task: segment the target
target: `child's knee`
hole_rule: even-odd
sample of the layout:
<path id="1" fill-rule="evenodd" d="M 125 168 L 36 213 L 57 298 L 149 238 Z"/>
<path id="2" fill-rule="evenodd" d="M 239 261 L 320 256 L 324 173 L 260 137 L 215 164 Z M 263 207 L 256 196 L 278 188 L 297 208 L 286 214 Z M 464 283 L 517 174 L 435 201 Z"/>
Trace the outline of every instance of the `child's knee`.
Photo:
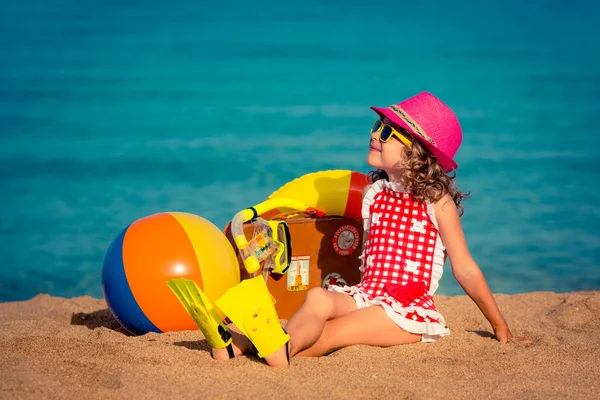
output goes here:
<path id="1" fill-rule="evenodd" d="M 334 307 L 330 292 L 324 288 L 318 287 L 314 287 L 309 289 L 306 295 L 305 302 L 306 306 L 310 308 L 313 311 L 324 314 L 329 314 Z"/>
<path id="2" fill-rule="evenodd" d="M 306 295 L 305 302 L 308 303 L 314 303 L 318 304 L 321 303 L 326 300 L 327 296 L 327 290 L 321 287 L 313 287 L 308 290 Z"/>

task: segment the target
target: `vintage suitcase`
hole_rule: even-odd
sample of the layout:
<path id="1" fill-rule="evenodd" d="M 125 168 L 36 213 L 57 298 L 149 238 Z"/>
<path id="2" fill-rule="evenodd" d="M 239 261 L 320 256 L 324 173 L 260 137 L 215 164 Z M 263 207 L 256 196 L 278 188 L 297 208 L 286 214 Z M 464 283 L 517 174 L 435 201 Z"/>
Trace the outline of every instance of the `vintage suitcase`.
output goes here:
<path id="1" fill-rule="evenodd" d="M 276 301 L 275 305 L 279 318 L 288 319 L 298 310 L 303 303 L 308 289 L 315 287 L 326 287 L 330 285 L 353 285 L 358 283 L 360 279 L 360 263 L 359 256 L 362 250 L 362 237 L 363 229 L 361 220 L 352 218 L 336 217 L 324 217 L 320 218 L 299 218 L 287 219 L 290 233 L 292 249 L 292 261 L 288 271 L 282 275 L 270 273 L 267 280 L 267 287 Z M 243 229 L 248 241 L 252 238 L 253 228 L 252 224 L 246 224 Z M 250 277 L 239 258 L 241 280 Z M 228 224 L 224 232 L 237 252 Z"/>

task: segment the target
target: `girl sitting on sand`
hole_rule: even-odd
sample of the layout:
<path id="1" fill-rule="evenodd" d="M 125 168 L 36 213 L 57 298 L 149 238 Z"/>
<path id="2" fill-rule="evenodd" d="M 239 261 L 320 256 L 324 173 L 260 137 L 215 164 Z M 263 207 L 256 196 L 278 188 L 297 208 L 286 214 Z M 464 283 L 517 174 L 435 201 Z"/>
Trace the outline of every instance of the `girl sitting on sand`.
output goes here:
<path id="1" fill-rule="evenodd" d="M 446 256 L 450 259 L 453 274 L 461 286 L 489 321 L 497 339 L 505 344 L 512 336 L 481 271 L 469 252 L 459 218 L 464 211 L 460 201 L 466 196 L 456 188 L 453 175 L 448 174 L 458 167 L 453 158 L 462 141 L 461 127 L 454 113 L 436 97 L 426 92 L 385 108 L 371 107 L 380 116 L 371 129 L 367 163 L 377 169 L 369 174 L 371 183 L 363 191 L 364 238 L 361 270 L 363 274 L 360 284 L 349 287 L 330 286 L 328 290 L 318 287 L 309 290 L 303 305 L 289 320 L 285 331 L 279 326 L 274 307 L 265 300 L 256 301 L 254 311 L 248 308 L 250 292 L 236 293 L 248 280 L 233 288 L 215 302 L 246 336 L 231 332 L 234 338 L 213 347 L 213 358 L 220 359 L 254 352 L 255 348 L 270 366 L 287 366 L 292 356 L 321 356 L 346 346 L 357 344 L 377 346 L 391 346 L 419 342 L 431 342 L 450 333 L 443 316 L 438 312 L 432 297 L 438 287 Z M 259 275 L 252 290 L 267 299 L 265 283 Z"/>

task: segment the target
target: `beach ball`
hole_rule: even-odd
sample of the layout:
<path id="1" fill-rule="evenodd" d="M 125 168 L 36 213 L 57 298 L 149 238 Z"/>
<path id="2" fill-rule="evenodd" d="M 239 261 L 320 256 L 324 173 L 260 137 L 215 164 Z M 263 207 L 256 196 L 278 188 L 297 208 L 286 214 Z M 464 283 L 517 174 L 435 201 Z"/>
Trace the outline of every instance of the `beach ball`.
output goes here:
<path id="1" fill-rule="evenodd" d="M 105 256 L 102 272 L 102 287 L 105 299 L 112 314 L 126 330 L 137 335 L 149 332 L 166 332 L 198 329 L 195 323 L 166 283 L 169 279 L 181 277 L 194 280 L 212 302 L 241 281 L 238 261 L 231 244 L 223 233 L 211 222 L 197 215 L 179 212 L 165 212 L 147 216 L 132 223 L 120 232 L 110 245 Z M 222 319 L 226 316 L 215 306 Z"/>

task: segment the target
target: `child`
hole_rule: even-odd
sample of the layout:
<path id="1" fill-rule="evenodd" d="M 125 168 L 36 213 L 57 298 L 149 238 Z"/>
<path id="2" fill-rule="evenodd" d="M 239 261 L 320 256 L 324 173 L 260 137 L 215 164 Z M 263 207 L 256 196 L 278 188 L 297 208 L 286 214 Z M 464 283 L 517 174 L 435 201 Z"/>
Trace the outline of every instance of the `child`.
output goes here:
<path id="1" fill-rule="evenodd" d="M 371 182 L 363 191 L 364 236 L 360 283 L 351 287 L 330 286 L 328 290 L 318 287 L 309 290 L 303 305 L 290 319 L 286 327 L 288 334 L 276 324 L 257 325 L 239 309 L 248 303 L 224 294 L 216 303 L 249 338 L 234 333 L 234 340 L 220 345 L 223 350 L 213 349 L 213 358 L 228 358 L 233 355 L 253 353 L 253 343 L 270 366 L 287 366 L 291 356 L 322 356 L 343 347 L 355 344 L 390 346 L 419 342 L 431 342 L 450 333 L 443 316 L 437 310 L 432 297 L 438 286 L 446 256 L 450 259 L 453 275 L 490 323 L 498 340 L 505 344 L 512 336 L 481 271 L 469 252 L 459 218 L 464 211 L 460 201 L 466 196 L 457 190 L 452 173 L 458 166 L 453 159 L 462 141 L 461 127 L 454 113 L 443 103 L 431 94 L 425 92 L 386 108 L 372 107 L 379 117 L 371 129 L 367 164 L 377 169 L 369 174 Z M 266 322 L 277 318 L 274 309 L 264 313 Z M 267 289 L 262 280 L 263 289 L 255 285 L 254 292 Z M 254 320 L 260 319 L 261 315 L 253 314 Z"/>

